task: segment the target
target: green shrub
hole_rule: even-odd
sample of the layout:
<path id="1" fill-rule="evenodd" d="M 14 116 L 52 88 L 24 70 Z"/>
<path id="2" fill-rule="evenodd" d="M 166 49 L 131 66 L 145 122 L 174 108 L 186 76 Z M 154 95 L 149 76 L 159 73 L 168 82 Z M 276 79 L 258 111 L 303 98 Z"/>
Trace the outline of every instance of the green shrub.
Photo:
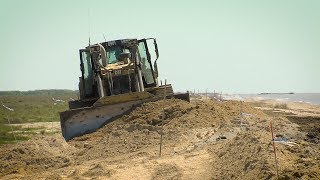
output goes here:
<path id="1" fill-rule="evenodd" d="M 274 105 L 274 108 L 281 109 L 288 109 L 288 107 L 286 103 L 282 103 Z"/>

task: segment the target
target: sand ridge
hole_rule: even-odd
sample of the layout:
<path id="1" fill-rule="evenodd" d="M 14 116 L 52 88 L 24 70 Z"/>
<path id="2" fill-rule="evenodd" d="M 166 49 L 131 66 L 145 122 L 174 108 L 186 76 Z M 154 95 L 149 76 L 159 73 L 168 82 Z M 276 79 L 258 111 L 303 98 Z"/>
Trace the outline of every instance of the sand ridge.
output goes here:
<path id="1" fill-rule="evenodd" d="M 35 179 L 88 179 L 92 178 L 101 179 L 247 179 L 276 179 L 276 175 L 269 126 L 270 121 L 274 122 L 275 132 L 278 137 L 285 137 L 299 145 L 291 147 L 277 143 L 277 149 L 279 161 L 279 173 L 281 178 L 320 178 L 319 168 L 320 161 L 319 154 L 319 145 L 305 140 L 306 134 L 300 131 L 298 125 L 291 122 L 284 116 L 271 116 L 256 108 L 250 103 L 234 101 L 219 102 L 210 100 L 187 102 L 175 99 L 168 99 L 155 102 L 145 103 L 130 113 L 106 125 L 94 133 L 75 138 L 66 143 L 59 133 L 52 136 L 38 136 L 26 142 L 22 142 L 14 145 L 2 146 L 0 150 L 0 177 L 6 179 Z M 163 146 L 161 158 L 159 154 L 160 133 L 163 133 Z M 241 109 L 244 115 L 240 116 Z"/>

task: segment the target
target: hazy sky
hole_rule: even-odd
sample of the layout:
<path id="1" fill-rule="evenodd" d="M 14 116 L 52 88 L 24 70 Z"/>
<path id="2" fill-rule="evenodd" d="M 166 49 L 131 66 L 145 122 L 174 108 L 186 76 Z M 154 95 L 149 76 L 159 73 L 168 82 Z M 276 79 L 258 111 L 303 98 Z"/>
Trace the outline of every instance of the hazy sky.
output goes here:
<path id="1" fill-rule="evenodd" d="M 320 0 L 299 1 L 289 0 L 215 1 L 211 0 L 205 1 L 167 1 L 163 0 L 151 1 L 114 0 L 88 1 L 0 0 L 0 90 L 25 90 L 58 88 L 63 89 L 77 89 L 80 75 L 78 49 L 83 48 L 88 45 L 88 38 L 90 34 L 92 44 L 104 41 L 103 33 L 107 40 L 130 38 L 136 38 L 153 37 L 157 38 L 160 55 L 159 62 L 160 79 L 167 79 L 173 86 L 175 90 L 182 91 L 189 89 L 216 91 L 230 93 L 287 92 L 320 92 Z"/>

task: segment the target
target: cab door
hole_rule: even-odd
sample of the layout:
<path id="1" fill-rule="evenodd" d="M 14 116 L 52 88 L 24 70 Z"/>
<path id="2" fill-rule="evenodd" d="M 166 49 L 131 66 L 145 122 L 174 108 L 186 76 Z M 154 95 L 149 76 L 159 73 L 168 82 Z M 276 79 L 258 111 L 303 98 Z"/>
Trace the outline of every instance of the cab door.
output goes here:
<path id="1" fill-rule="evenodd" d="M 147 44 L 146 39 L 142 39 L 138 41 L 138 51 L 141 64 L 143 80 L 144 82 L 144 86 L 148 88 L 148 87 L 152 87 L 156 86 L 156 82 L 152 65 L 151 61 L 151 57 L 149 52 Z"/>
<path id="2" fill-rule="evenodd" d="M 79 49 L 80 59 L 80 66 L 82 74 L 82 83 L 79 84 L 82 85 L 82 88 L 84 91 L 83 95 L 84 93 L 85 98 L 93 97 L 94 95 L 94 85 L 93 66 L 90 53 L 89 51 L 85 49 L 81 49 L 80 51 Z"/>

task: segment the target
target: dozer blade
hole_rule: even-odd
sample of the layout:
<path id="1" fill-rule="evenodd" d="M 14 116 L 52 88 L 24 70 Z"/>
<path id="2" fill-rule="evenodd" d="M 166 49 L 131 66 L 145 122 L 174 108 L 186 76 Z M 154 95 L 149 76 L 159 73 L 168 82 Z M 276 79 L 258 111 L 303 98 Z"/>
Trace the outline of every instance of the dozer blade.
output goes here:
<path id="1" fill-rule="evenodd" d="M 143 103 L 152 101 L 156 101 L 164 98 L 164 94 L 168 98 L 175 98 L 184 100 L 190 102 L 189 93 L 177 94 L 173 93 L 171 85 L 167 85 L 165 89 L 163 85 L 153 89 L 148 92 L 136 92 L 105 97 L 101 98 L 94 102 L 92 106 L 73 109 L 66 111 L 60 113 L 60 121 L 62 133 L 63 137 L 68 140 L 81 135 L 93 132 L 104 125 L 125 114 L 130 112 L 133 108 Z M 80 107 L 84 105 L 83 102 L 78 102 L 76 101 L 72 103 L 72 107 Z"/>
<path id="2" fill-rule="evenodd" d="M 93 132 L 97 129 L 101 127 L 105 124 L 122 115 L 130 111 L 133 107 L 148 101 L 156 100 L 156 98 L 151 94 L 147 92 L 136 92 L 132 93 L 110 96 L 104 97 L 100 99 L 91 107 L 87 107 L 65 111 L 60 113 L 60 122 L 63 136 L 67 141 L 77 136 Z"/>

